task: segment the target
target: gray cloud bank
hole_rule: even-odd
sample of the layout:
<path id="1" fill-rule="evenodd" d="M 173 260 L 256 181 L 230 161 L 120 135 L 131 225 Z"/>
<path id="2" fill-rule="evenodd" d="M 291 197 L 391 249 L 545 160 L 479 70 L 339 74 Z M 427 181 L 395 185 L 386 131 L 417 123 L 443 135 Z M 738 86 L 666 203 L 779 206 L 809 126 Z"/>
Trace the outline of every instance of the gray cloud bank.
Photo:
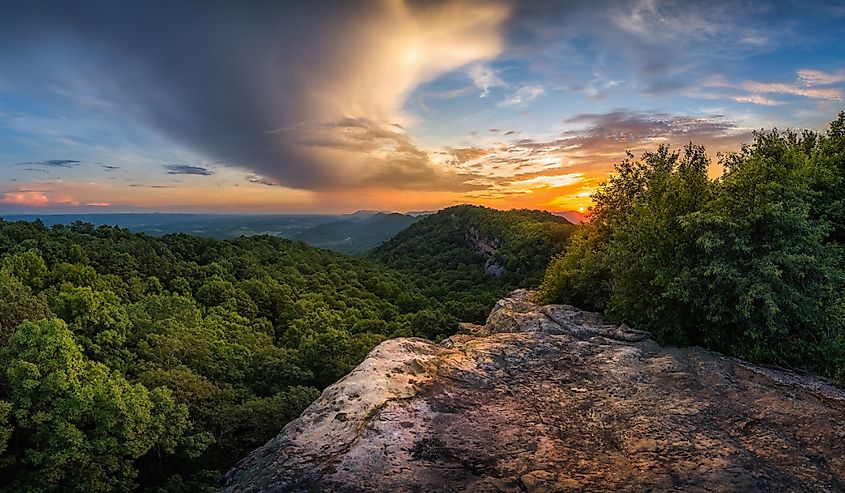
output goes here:
<path id="1" fill-rule="evenodd" d="M 446 2 L 328 1 L 309 3 L 289 1 L 127 2 L 101 1 L 71 2 L 5 1 L 0 22 L 0 84 L 51 91 L 100 103 L 153 126 L 159 133 L 212 159 L 245 168 L 287 186 L 312 189 L 361 185 L 389 186 L 443 173 L 418 153 L 413 164 L 394 164 L 388 171 L 370 162 L 373 155 L 382 165 L 390 148 L 373 149 L 367 159 L 335 151 L 347 118 L 366 120 L 372 133 L 376 127 L 395 132 L 405 95 L 420 83 L 474 61 L 495 56 L 501 49 L 497 28 L 508 12 L 499 2 L 452 1 Z M 321 141 L 312 132 L 316 128 L 327 130 Z M 400 161 L 415 153 L 403 152 Z"/>

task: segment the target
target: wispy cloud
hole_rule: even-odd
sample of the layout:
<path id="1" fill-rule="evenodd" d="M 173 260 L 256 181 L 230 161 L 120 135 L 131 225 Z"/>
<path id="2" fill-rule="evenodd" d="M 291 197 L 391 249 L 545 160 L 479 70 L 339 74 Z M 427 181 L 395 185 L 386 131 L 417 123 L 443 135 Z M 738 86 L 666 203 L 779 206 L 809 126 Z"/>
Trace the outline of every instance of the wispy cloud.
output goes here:
<path id="1" fill-rule="evenodd" d="M 166 165 L 162 166 L 167 170 L 167 174 L 176 175 L 194 175 L 209 176 L 214 174 L 213 171 L 201 166 L 183 165 L 177 165 Z"/>
<path id="2" fill-rule="evenodd" d="M 784 104 L 784 102 L 756 94 L 752 95 L 736 96 L 730 96 L 731 100 L 741 103 L 747 103 L 764 106 L 778 106 Z"/>
<path id="3" fill-rule="evenodd" d="M 608 113 L 575 115 L 565 121 L 572 128 L 551 139 L 520 138 L 510 142 L 499 142 L 489 147 L 475 146 L 443 149 L 443 158 L 453 166 L 474 175 L 472 182 L 479 185 L 479 190 L 467 193 L 471 197 L 488 200 L 557 191 L 568 196 L 568 201 L 575 203 L 584 200 L 611 168 L 611 164 L 624 157 L 626 149 L 636 153 L 655 148 L 664 143 L 678 146 L 691 142 L 705 145 L 712 155 L 719 151 L 738 149 L 739 143 L 750 138 L 751 131 L 739 127 L 731 121 L 718 116 L 700 117 L 651 112 L 621 110 Z M 553 204 L 570 203 L 558 201 Z"/>
<path id="4" fill-rule="evenodd" d="M 494 87 L 503 87 L 507 85 L 492 68 L 484 64 L 479 63 L 471 65 L 467 70 L 467 73 L 477 88 L 481 90 L 480 97 L 484 97 L 488 96 L 490 89 Z"/>
<path id="5" fill-rule="evenodd" d="M 837 84 L 845 82 L 845 70 L 841 70 L 836 72 L 826 72 L 819 70 L 805 69 L 799 71 L 798 74 L 799 82 L 803 85 L 808 87 L 830 85 Z"/>
<path id="6" fill-rule="evenodd" d="M 837 88 L 822 88 L 802 85 L 800 79 L 798 83 L 780 83 L 748 81 L 741 84 L 741 87 L 752 93 L 762 93 L 783 94 L 799 96 L 813 99 L 817 99 L 833 101 L 838 101 L 842 100 L 842 90 Z"/>
<path id="7" fill-rule="evenodd" d="M 339 178 L 348 185 L 414 190 L 452 191 L 457 192 L 479 188 L 472 183 L 473 176 L 442 167 L 432 161 L 429 151 L 420 148 L 403 128 L 395 123 L 387 124 L 372 120 L 359 118 L 345 118 L 329 124 L 301 125 L 284 130 L 288 133 L 286 139 L 324 160 L 344 160 L 349 173 Z"/>
<path id="8" fill-rule="evenodd" d="M 83 162 L 78 160 L 64 159 L 51 159 L 53 160 L 36 161 L 24 162 L 15 164 L 18 166 L 30 166 L 34 165 L 41 166 L 54 167 L 69 168 L 79 166 Z"/>
<path id="9" fill-rule="evenodd" d="M 815 70 L 806 69 L 798 72 L 792 82 L 766 81 L 752 81 L 733 82 L 720 75 L 707 77 L 701 84 L 701 88 L 688 91 L 688 96 L 710 99 L 727 99 L 742 103 L 747 103 L 764 106 L 776 106 L 786 104 L 783 97 L 794 96 L 825 101 L 843 101 L 843 90 L 835 85 L 845 81 L 845 71 L 841 72 L 831 73 Z M 770 95 L 781 95 L 776 99 Z"/>
<path id="10" fill-rule="evenodd" d="M 499 103 L 499 106 L 504 107 L 524 106 L 532 102 L 544 94 L 545 92 L 544 87 L 537 85 L 527 85 L 519 88 L 507 96 L 507 98 Z"/>
<path id="11" fill-rule="evenodd" d="M 525 179 L 510 182 L 511 185 L 521 188 L 548 187 L 552 188 L 568 186 L 581 182 L 584 176 L 582 172 L 568 173 L 553 175 L 543 175 Z"/>

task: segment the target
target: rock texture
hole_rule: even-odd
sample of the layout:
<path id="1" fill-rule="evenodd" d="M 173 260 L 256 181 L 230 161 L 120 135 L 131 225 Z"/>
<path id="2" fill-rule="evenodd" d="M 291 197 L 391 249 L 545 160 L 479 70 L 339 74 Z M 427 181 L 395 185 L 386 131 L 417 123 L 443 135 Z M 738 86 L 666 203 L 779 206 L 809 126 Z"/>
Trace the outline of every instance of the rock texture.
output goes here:
<path id="1" fill-rule="evenodd" d="M 659 347 L 643 332 L 604 323 L 600 315 L 561 305 L 539 306 L 531 302 L 531 292 L 517 291 L 499 302 L 483 326 L 464 325 L 461 333 L 438 345 L 419 339 L 392 339 L 376 347 L 362 364 L 333 386 L 275 438 L 240 462 L 225 478 L 225 491 L 447 492 L 684 491 L 845 491 L 845 391 L 813 377 L 767 369 L 698 348 Z"/>

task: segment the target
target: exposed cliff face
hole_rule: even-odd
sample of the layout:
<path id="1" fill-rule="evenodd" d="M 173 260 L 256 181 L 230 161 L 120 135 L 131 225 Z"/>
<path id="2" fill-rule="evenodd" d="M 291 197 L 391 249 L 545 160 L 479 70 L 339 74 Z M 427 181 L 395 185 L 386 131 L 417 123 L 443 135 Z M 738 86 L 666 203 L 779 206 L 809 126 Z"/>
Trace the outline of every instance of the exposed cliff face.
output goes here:
<path id="1" fill-rule="evenodd" d="M 486 256 L 485 271 L 488 275 L 495 277 L 501 276 L 505 271 L 505 267 L 496 263 L 496 255 L 501 244 L 501 238 L 489 238 L 480 234 L 475 227 L 471 226 L 465 236 L 466 241 L 470 243 L 476 250 Z"/>
<path id="2" fill-rule="evenodd" d="M 325 391 L 319 399 L 275 438 L 252 453 L 227 474 L 225 490 L 230 491 L 526 492 L 679 490 L 686 491 L 840 491 L 845 489 L 845 391 L 815 378 L 767 369 L 697 348 L 678 349 L 658 346 L 643 332 L 604 323 L 599 315 L 560 305 L 541 307 L 531 302 L 531 293 L 519 290 L 497 304 L 484 326 L 464 325 L 464 332 L 437 345 L 420 339 L 398 339 L 382 342 L 356 370 Z"/>

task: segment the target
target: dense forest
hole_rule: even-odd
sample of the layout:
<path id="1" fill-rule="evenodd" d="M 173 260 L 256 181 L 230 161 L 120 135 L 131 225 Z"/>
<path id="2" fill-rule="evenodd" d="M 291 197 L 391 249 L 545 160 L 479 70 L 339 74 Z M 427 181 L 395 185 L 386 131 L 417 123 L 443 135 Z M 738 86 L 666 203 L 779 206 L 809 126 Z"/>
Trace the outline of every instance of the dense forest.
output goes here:
<path id="1" fill-rule="evenodd" d="M 459 207 L 423 219 L 421 229 L 410 232 L 371 259 L 350 257 L 271 236 L 255 236 L 223 241 L 177 233 L 158 238 L 118 228 L 80 223 L 47 227 L 42 222 L 0 222 L 0 484 L 8 491 L 105 491 L 141 489 L 149 491 L 195 491 L 212 488 L 224 469 L 272 436 L 316 398 L 320 390 L 350 370 L 379 342 L 389 337 L 416 336 L 438 339 L 451 334 L 466 314 L 483 318 L 504 289 L 535 281 L 552 254 L 560 250 L 570 226 L 547 214 Z M 498 278 L 484 274 L 485 259 L 465 237 L 470 226 L 483 235 L 498 238 L 504 255 L 517 259 L 522 248 L 532 257 L 507 262 L 508 271 Z M 404 252 L 401 271 L 376 262 L 407 243 L 420 246 L 413 252 Z M 439 229 L 456 217 L 464 218 L 447 231 Z M 545 232 L 544 223 L 552 217 L 554 237 Z"/>
<path id="2" fill-rule="evenodd" d="M 576 233 L 566 253 L 552 261 L 542 285 L 542 296 L 547 301 L 567 302 L 590 309 L 603 310 L 611 317 L 652 332 L 660 342 L 683 345 L 699 345 L 754 361 L 808 369 L 845 383 L 845 186 L 845 112 L 824 132 L 757 132 L 752 143 L 720 158 L 726 172 L 718 179 L 708 179 L 709 160 L 703 147 L 691 144 L 677 152 L 663 146 L 638 160 L 631 156 L 614 167 L 616 172 L 595 194 L 590 224 Z"/>
<path id="3" fill-rule="evenodd" d="M 502 211 L 478 206 L 462 205 L 447 208 L 412 225 L 378 247 L 368 255 L 371 259 L 409 274 L 417 283 L 417 287 L 427 296 L 443 301 L 448 312 L 462 321 L 481 323 L 487 316 L 491 305 L 514 288 L 538 285 L 550 258 L 563 251 L 575 226 L 563 218 L 544 211 L 528 210 L 516 210 Z M 484 267 L 492 264 L 501 270 L 492 277 Z M 486 253 L 478 248 L 477 243 L 485 243 L 495 251 Z"/>

